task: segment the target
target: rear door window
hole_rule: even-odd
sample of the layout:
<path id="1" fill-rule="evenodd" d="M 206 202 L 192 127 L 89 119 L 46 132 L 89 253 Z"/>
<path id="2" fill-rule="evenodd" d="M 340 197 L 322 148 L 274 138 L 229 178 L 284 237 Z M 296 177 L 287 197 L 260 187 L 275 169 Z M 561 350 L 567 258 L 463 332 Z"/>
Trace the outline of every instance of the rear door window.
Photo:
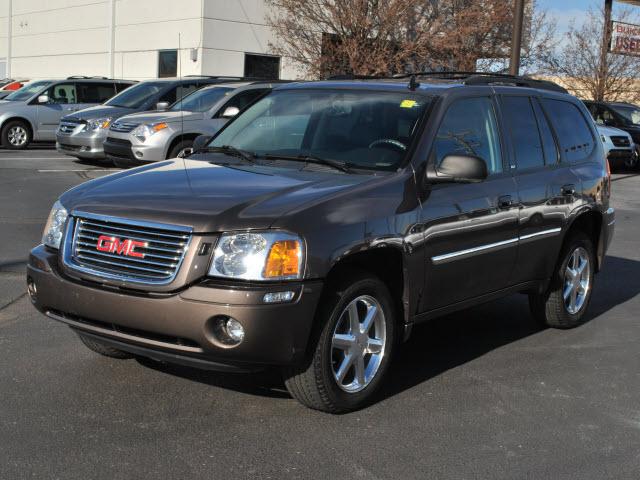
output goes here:
<path id="1" fill-rule="evenodd" d="M 542 141 L 545 159 L 545 163 L 548 165 L 554 165 L 558 163 L 560 159 L 557 143 L 550 126 L 548 120 L 537 99 L 533 99 L 533 105 Z"/>
<path id="2" fill-rule="evenodd" d="M 521 96 L 503 96 L 502 101 L 503 111 L 508 130 L 510 131 L 517 167 L 520 170 L 535 168 L 545 166 L 544 152 L 536 118 L 529 97 Z"/>
<path id="3" fill-rule="evenodd" d="M 579 109 L 573 103 L 561 100 L 550 99 L 542 99 L 542 103 L 550 119 L 558 138 L 559 142 L 565 161 L 572 163 L 576 163 L 586 159 L 592 152 L 595 146 L 595 141 L 593 137 L 587 120 Z"/>
<path id="4" fill-rule="evenodd" d="M 178 86 L 174 86 L 164 93 L 161 96 L 158 101 L 159 102 L 165 102 L 171 105 L 172 104 L 177 100 L 177 92 Z"/>
<path id="5" fill-rule="evenodd" d="M 76 84 L 72 82 L 68 83 L 61 83 L 51 86 L 44 94 L 48 95 L 49 100 L 48 101 L 49 104 L 73 104 L 78 103 L 76 89 Z"/>
<path id="6" fill-rule="evenodd" d="M 477 97 L 457 100 L 449 107 L 439 128 L 434 145 L 435 164 L 439 165 L 446 155 L 470 155 L 480 157 L 486 162 L 488 171 L 491 174 L 502 172 L 503 168 L 501 148 L 493 103 L 490 97 Z"/>
<path id="7" fill-rule="evenodd" d="M 78 83 L 77 86 L 78 99 L 79 103 L 95 103 L 99 104 L 103 103 L 115 95 L 114 83 Z"/>

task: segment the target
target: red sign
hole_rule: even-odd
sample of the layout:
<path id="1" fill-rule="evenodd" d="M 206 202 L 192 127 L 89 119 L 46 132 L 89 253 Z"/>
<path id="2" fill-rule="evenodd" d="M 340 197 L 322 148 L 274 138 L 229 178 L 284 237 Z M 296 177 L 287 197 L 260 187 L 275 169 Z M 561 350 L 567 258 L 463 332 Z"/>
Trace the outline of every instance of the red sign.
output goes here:
<path id="1" fill-rule="evenodd" d="M 131 257 L 144 258 L 146 254 L 135 251 L 135 247 L 146 247 L 148 243 L 129 239 L 121 239 L 111 236 L 102 235 L 97 239 L 96 250 L 103 252 L 114 253 L 118 255 L 131 256 Z"/>
<path id="2" fill-rule="evenodd" d="M 610 51 L 613 53 L 628 55 L 640 56 L 640 25 L 637 25 L 614 21 L 611 22 L 611 40 Z"/>

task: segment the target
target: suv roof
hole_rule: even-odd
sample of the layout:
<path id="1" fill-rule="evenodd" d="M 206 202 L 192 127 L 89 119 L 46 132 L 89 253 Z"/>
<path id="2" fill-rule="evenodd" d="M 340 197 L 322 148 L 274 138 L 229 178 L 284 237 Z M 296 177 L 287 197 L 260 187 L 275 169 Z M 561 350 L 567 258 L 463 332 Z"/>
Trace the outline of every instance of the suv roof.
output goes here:
<path id="1" fill-rule="evenodd" d="M 346 75 L 338 75 L 330 77 L 323 82 L 315 82 L 315 85 L 326 83 L 334 86 L 337 82 L 347 85 L 382 85 L 403 86 L 412 90 L 422 90 L 438 88 L 447 88 L 465 86 L 504 86 L 530 88 L 568 94 L 567 90 L 556 83 L 546 80 L 539 80 L 524 76 L 518 76 L 496 73 L 478 72 L 449 71 L 445 72 L 420 72 L 401 74 L 389 77 Z"/>

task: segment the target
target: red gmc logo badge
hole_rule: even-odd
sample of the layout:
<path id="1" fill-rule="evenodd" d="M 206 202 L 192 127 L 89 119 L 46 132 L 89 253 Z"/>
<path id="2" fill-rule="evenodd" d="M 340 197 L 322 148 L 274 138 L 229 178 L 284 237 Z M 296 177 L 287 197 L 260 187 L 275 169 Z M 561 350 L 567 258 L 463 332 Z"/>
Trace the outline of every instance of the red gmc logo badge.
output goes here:
<path id="1" fill-rule="evenodd" d="M 146 254 L 135 251 L 135 247 L 147 247 L 147 243 L 145 242 L 128 239 L 121 239 L 111 236 L 101 235 L 97 241 L 96 250 L 104 252 L 113 253 L 118 255 L 122 255 L 140 258 L 144 258 Z"/>

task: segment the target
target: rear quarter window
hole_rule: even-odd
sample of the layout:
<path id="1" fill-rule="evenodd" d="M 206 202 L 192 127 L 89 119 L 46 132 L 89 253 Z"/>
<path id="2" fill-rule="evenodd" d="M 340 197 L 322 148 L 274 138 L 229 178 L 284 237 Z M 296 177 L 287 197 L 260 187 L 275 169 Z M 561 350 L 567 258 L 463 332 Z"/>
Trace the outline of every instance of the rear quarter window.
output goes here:
<path id="1" fill-rule="evenodd" d="M 548 115 L 553 127 L 556 132 L 559 144 L 565 160 L 570 163 L 576 163 L 585 160 L 593 151 L 595 147 L 595 141 L 586 118 L 577 106 L 570 102 L 552 99 L 542 99 L 542 104 Z"/>

